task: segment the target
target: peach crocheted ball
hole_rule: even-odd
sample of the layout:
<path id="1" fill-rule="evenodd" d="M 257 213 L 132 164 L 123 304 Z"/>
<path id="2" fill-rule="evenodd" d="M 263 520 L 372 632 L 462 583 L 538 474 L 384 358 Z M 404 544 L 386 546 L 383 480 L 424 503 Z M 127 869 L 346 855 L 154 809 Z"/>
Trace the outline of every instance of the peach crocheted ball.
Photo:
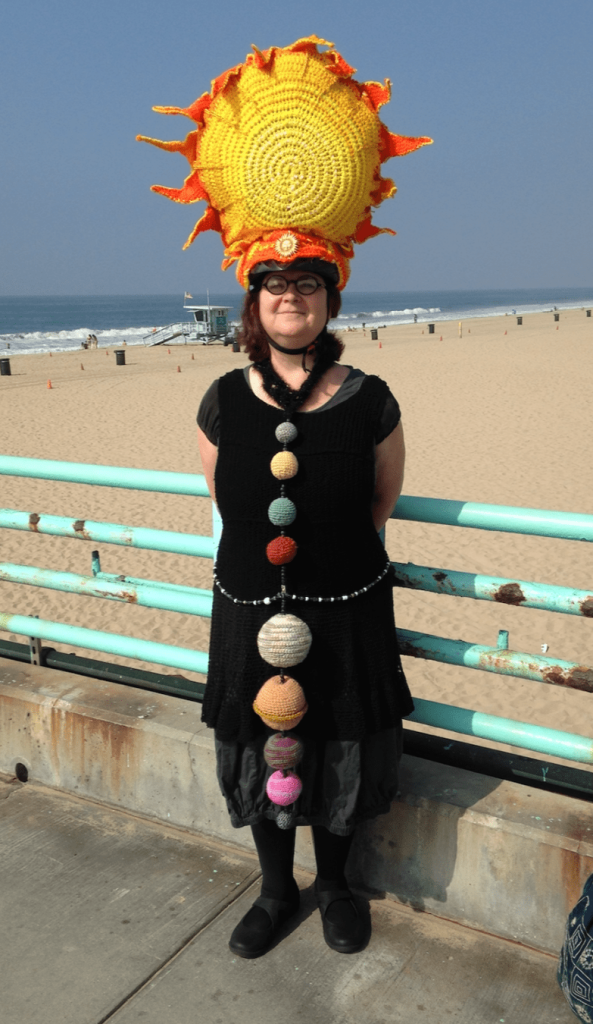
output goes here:
<path id="1" fill-rule="evenodd" d="M 295 728 L 301 721 L 308 709 L 304 693 L 298 682 L 290 677 L 285 677 L 284 684 L 279 676 L 275 676 L 266 681 L 259 691 L 253 704 L 253 709 L 267 726 L 275 730 L 286 731 Z"/>
<path id="2" fill-rule="evenodd" d="M 276 479 L 281 480 L 285 480 L 293 478 L 298 471 L 298 461 L 296 457 L 292 452 L 286 451 L 280 451 L 272 459 L 270 465 L 271 472 Z"/>

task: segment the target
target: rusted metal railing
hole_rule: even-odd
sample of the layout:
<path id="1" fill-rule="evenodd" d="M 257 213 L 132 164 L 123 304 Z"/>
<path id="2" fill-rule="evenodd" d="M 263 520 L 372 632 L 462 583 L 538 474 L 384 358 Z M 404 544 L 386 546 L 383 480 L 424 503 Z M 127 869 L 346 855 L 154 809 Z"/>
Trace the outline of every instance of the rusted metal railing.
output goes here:
<path id="1" fill-rule="evenodd" d="M 92 553 L 92 574 L 87 576 L 10 563 L 0 563 L 0 581 L 26 584 L 200 616 L 211 615 L 212 591 L 162 582 L 102 573 L 97 550 Z M 397 634 L 403 654 L 593 692 L 593 669 L 588 666 L 508 649 L 508 636 L 501 631 L 497 648 L 400 629 Z M 551 585 L 392 562 L 398 586 L 588 617 L 593 617 L 593 593 Z M 593 516 L 406 496 L 400 497 L 392 518 L 592 542 Z M 0 527 L 84 540 L 213 558 L 222 524 L 213 505 L 213 533 L 211 537 L 5 509 L 0 511 Z M 593 763 L 593 740 L 582 737 L 419 699 L 412 721 L 523 747 L 577 761 Z M 25 616 L 0 613 L 0 629 L 35 638 L 86 648 L 200 673 L 207 672 L 207 653 Z M 204 497 L 208 494 L 204 477 L 197 475 L 0 456 L 0 474 Z"/>

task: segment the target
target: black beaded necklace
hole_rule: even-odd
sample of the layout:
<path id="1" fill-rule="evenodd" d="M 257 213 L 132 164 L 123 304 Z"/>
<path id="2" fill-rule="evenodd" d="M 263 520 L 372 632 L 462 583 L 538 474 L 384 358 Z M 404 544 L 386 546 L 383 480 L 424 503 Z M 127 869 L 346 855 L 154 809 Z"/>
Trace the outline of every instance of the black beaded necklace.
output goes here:
<path id="1" fill-rule="evenodd" d="M 293 389 L 274 369 L 269 358 L 254 364 L 261 376 L 264 390 L 287 414 L 288 418 L 301 407 L 334 361 L 328 354 L 322 351 L 318 356 L 312 369 L 299 389 Z"/>

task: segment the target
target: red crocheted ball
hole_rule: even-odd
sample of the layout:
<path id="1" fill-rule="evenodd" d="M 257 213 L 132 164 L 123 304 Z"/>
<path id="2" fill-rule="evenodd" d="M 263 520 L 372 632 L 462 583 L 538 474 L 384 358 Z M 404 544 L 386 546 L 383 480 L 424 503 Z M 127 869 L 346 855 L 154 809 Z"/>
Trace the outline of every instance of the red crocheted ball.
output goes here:
<path id="1" fill-rule="evenodd" d="M 286 564 L 292 561 L 296 555 L 297 551 L 297 544 L 292 538 L 284 536 L 279 536 L 273 540 L 267 545 L 266 552 L 269 561 L 274 565 L 281 565 Z"/>

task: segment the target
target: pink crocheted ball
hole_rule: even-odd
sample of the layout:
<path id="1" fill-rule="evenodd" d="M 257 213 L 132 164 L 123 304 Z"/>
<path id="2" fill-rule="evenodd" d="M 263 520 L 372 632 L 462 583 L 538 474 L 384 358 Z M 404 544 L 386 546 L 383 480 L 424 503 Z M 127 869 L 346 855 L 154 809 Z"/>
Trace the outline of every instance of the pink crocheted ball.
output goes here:
<path id="1" fill-rule="evenodd" d="M 268 738 L 264 747 L 264 759 L 267 765 L 274 769 L 292 769 L 299 763 L 303 755 L 303 744 L 298 738 L 284 735 L 280 733 L 276 733 Z"/>
<path id="2" fill-rule="evenodd" d="M 267 783 L 266 791 L 268 796 L 272 803 L 282 806 L 287 806 L 295 802 L 301 794 L 302 789 L 302 785 L 301 781 L 295 773 L 290 771 L 284 775 L 282 771 L 276 771 L 270 777 Z"/>

